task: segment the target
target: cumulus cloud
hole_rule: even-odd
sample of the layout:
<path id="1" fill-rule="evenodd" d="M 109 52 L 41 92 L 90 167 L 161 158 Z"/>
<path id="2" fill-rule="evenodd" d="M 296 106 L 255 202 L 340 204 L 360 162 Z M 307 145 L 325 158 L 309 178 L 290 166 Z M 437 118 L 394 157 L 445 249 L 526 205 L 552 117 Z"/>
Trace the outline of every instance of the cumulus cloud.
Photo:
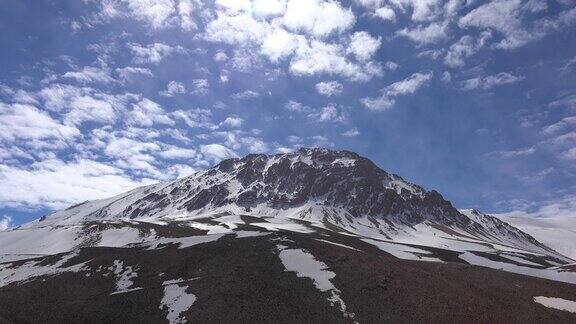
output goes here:
<path id="1" fill-rule="evenodd" d="M 113 123 L 117 117 L 117 113 L 115 110 L 113 105 L 106 100 L 96 99 L 90 96 L 84 95 L 86 96 L 79 96 L 72 99 L 69 104 L 70 110 L 65 116 L 64 120 L 66 124 L 74 125 L 78 125 L 89 121 L 101 123 Z"/>
<path id="2" fill-rule="evenodd" d="M 215 54 L 214 55 L 213 60 L 217 62 L 224 62 L 228 60 L 229 59 L 228 55 L 224 52 L 222 51 L 220 51 Z"/>
<path id="3" fill-rule="evenodd" d="M 427 73 L 415 73 L 403 80 L 394 83 L 382 89 L 382 95 L 375 97 L 368 97 L 361 99 L 361 103 L 367 108 L 371 110 L 385 110 L 391 108 L 395 103 L 395 97 L 414 93 L 425 84 L 432 79 L 433 74 L 431 72 Z"/>
<path id="4" fill-rule="evenodd" d="M 210 86 L 210 85 L 207 79 L 194 79 L 192 82 L 193 90 L 192 88 L 191 94 L 201 96 L 205 95 L 209 92 Z"/>
<path id="5" fill-rule="evenodd" d="M 337 44 L 332 44 L 313 40 L 310 42 L 298 47 L 295 55 L 290 63 L 290 71 L 296 75 L 312 75 L 324 73 L 341 75 L 353 81 L 366 81 L 375 76 L 383 75 L 381 66 L 372 62 L 368 62 L 362 65 L 351 62 L 346 58 L 346 51 L 343 45 Z"/>
<path id="6" fill-rule="evenodd" d="M 339 96 L 342 93 L 343 89 L 343 85 L 340 83 L 336 81 L 323 81 L 325 82 L 321 82 L 317 83 L 315 87 L 318 93 L 327 97 L 335 96 Z"/>
<path id="7" fill-rule="evenodd" d="M 129 66 L 127 67 L 122 68 L 118 68 L 117 67 L 116 72 L 121 80 L 125 82 L 126 81 L 132 81 L 136 80 L 139 76 L 147 76 L 151 77 L 154 76 L 151 70 L 147 68 L 133 67 Z"/>
<path id="8" fill-rule="evenodd" d="M 311 108 L 299 102 L 293 100 L 289 100 L 284 106 L 287 110 L 295 112 L 305 112 L 310 111 Z"/>
<path id="9" fill-rule="evenodd" d="M 142 45 L 134 43 L 127 44 L 128 49 L 133 53 L 133 59 L 134 63 L 141 64 L 157 64 L 161 62 L 169 56 L 175 53 L 180 53 L 185 52 L 183 48 L 179 46 L 174 47 L 163 43 L 155 43 L 146 45 Z"/>
<path id="10" fill-rule="evenodd" d="M 63 208 L 82 201 L 104 198 L 112 196 L 151 182 L 150 180 L 135 181 L 125 174 L 122 170 L 104 163 L 83 159 L 67 162 L 56 159 L 50 159 L 40 162 L 33 163 L 30 167 L 20 167 L 0 165 L 0 205 L 14 207 L 38 207 Z"/>
<path id="11" fill-rule="evenodd" d="M 40 110 L 33 106 L 29 105 L 18 104 L 8 105 L 0 102 L 0 139 L 13 143 L 19 140 L 35 141 L 36 140 L 52 140 L 58 142 L 68 141 L 80 135 L 80 131 L 76 127 L 63 124 L 53 118 L 47 113 Z"/>
<path id="12" fill-rule="evenodd" d="M 222 160 L 230 158 L 237 157 L 236 153 L 223 145 L 219 144 L 209 144 L 205 145 L 201 145 L 200 150 L 203 155 L 209 160 L 216 163 Z"/>
<path id="13" fill-rule="evenodd" d="M 181 120 L 190 128 L 208 128 L 212 129 L 216 127 L 211 121 L 211 114 L 210 110 L 204 109 L 187 109 L 185 110 L 178 110 L 171 113 L 174 119 Z"/>
<path id="14" fill-rule="evenodd" d="M 420 46 L 424 45 L 437 43 L 442 40 L 446 39 L 448 37 L 447 33 L 448 25 L 446 22 L 435 22 L 425 26 L 419 25 L 414 28 L 410 28 L 406 27 L 396 32 L 398 36 L 406 37 Z"/>
<path id="15" fill-rule="evenodd" d="M 180 20 L 180 27 L 185 31 L 196 30 L 198 27 L 193 17 L 193 13 L 197 11 L 203 7 L 201 0 L 179 0 L 177 5 L 177 9 Z"/>
<path id="16" fill-rule="evenodd" d="M 324 107 L 320 108 L 320 110 L 309 114 L 308 117 L 318 122 L 346 122 L 346 115 L 340 112 L 335 104 L 332 103 Z"/>
<path id="17" fill-rule="evenodd" d="M 242 118 L 234 116 L 229 116 L 231 117 L 228 117 L 222 122 L 218 125 L 221 127 L 237 128 L 241 126 L 243 126 L 242 125 L 244 121 Z"/>
<path id="18" fill-rule="evenodd" d="M 155 102 L 150 100 L 144 97 L 142 100 L 134 104 L 133 105 L 132 109 L 128 114 L 126 121 L 127 125 L 150 126 L 154 124 L 160 124 L 173 125 L 174 121 L 170 118 L 161 106 Z"/>
<path id="19" fill-rule="evenodd" d="M 243 72 L 252 72 L 261 65 L 255 52 L 244 49 L 253 47 L 272 63 L 279 63 L 289 60 L 289 70 L 292 74 L 299 75 L 331 74 L 340 75 L 355 81 L 365 81 L 382 73 L 380 65 L 369 60 L 380 46 L 381 40 L 365 32 L 349 33 L 356 20 L 351 9 L 345 9 L 337 1 L 311 0 L 291 0 L 275 4 L 271 2 L 265 5 L 275 9 L 259 15 L 254 13 L 260 2 L 252 4 L 248 1 L 217 1 L 216 18 L 208 22 L 202 37 L 213 42 L 220 42 L 245 48 L 236 50 L 229 64 L 235 70 Z M 326 40 L 335 35 L 345 33 L 344 38 L 348 42 L 329 42 Z"/>
<path id="20" fill-rule="evenodd" d="M 168 24 L 168 20 L 176 11 L 174 0 L 124 0 L 130 10 L 135 18 L 148 23 L 151 27 L 156 29 L 164 27 Z"/>
<path id="21" fill-rule="evenodd" d="M 292 31 L 309 33 L 317 37 L 326 37 L 333 33 L 346 31 L 354 25 L 355 21 L 355 17 L 353 13 L 350 9 L 344 9 L 337 1 L 307 0 L 290 0 L 287 5 L 286 11 L 283 20 L 285 26 Z"/>
<path id="22" fill-rule="evenodd" d="M 160 96 L 172 97 L 179 94 L 183 94 L 186 93 L 186 88 L 184 84 L 180 82 L 176 81 L 170 81 L 167 85 L 166 89 L 160 92 Z"/>
<path id="23" fill-rule="evenodd" d="M 379 8 L 374 11 L 374 16 L 384 20 L 392 21 L 396 21 L 396 16 L 395 11 L 391 8 L 387 6 L 384 6 Z"/>
<path id="24" fill-rule="evenodd" d="M 381 37 L 373 37 L 367 32 L 362 31 L 352 34 L 347 52 L 354 55 L 358 61 L 364 62 L 370 60 L 372 57 L 381 46 Z"/>
<path id="25" fill-rule="evenodd" d="M 82 84 L 97 83 L 108 84 L 113 83 L 116 81 L 111 75 L 109 69 L 105 68 L 96 67 L 90 66 L 86 66 L 79 71 L 75 71 L 67 72 L 61 76 L 66 79 L 72 79 Z"/>

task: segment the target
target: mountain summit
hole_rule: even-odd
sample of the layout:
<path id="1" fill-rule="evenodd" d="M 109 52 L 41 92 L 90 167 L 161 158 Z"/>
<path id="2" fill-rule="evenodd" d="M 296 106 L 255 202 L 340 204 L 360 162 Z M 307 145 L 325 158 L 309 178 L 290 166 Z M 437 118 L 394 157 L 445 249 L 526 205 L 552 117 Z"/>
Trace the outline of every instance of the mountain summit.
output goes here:
<path id="1" fill-rule="evenodd" d="M 106 320 L 123 312 L 98 297 L 104 294 L 136 307 L 148 307 L 157 299 L 156 312 L 144 319 L 139 313 L 132 318 L 144 321 L 165 318 L 174 323 L 188 320 L 275 320 L 282 318 L 298 321 L 378 321 L 385 319 L 394 321 L 446 319 L 441 313 L 423 309 L 408 315 L 397 309 L 383 315 L 381 306 L 367 307 L 357 301 L 380 300 L 388 295 L 387 288 L 403 283 L 436 300 L 422 307 L 433 308 L 452 304 L 449 293 L 468 294 L 469 286 L 486 280 L 510 303 L 504 289 L 520 277 L 526 284 L 521 296 L 543 292 L 551 287 L 563 292 L 576 283 L 574 261 L 556 252 L 515 227 L 477 210 L 458 210 L 438 192 L 427 190 L 379 168 L 371 161 L 352 152 L 302 148 L 296 152 L 273 155 L 255 154 L 223 161 L 214 167 L 174 181 L 142 187 L 111 198 L 84 202 L 0 234 L 0 295 L 15 297 L 14 301 L 0 299 L 0 309 L 12 310 L 0 315 L 16 321 L 32 321 L 48 314 L 42 307 L 26 313 L 14 305 L 19 298 L 33 298 L 47 292 L 56 284 L 71 288 L 86 285 L 86 291 L 71 293 L 78 298 L 94 298 L 111 309 L 99 319 Z M 98 311 L 77 300 L 69 300 L 70 307 L 88 317 Z M 451 287 L 421 286 L 430 279 L 438 283 L 467 273 Z M 50 315 L 49 321 L 59 322 L 82 318 L 66 312 Z M 233 312 L 225 311 L 227 294 L 240 294 Z M 530 309 L 531 299 L 515 301 L 519 309 Z M 401 297 L 398 305 L 418 307 L 412 299 Z M 481 317 L 486 320 L 507 318 L 497 310 L 494 317 Z M 440 296 L 434 296 L 434 289 L 448 289 Z M 481 267 L 488 267 L 528 276 L 515 275 Z M 257 297 L 244 295 L 258 288 Z M 456 311 L 456 318 L 466 318 L 466 314 Z"/>

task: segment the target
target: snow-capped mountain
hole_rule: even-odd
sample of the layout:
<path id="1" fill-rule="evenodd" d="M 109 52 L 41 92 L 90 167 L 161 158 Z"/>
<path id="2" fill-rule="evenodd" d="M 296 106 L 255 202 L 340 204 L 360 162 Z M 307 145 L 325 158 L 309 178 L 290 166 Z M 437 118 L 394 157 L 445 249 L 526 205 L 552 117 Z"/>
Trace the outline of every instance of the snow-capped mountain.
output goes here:
<path id="1" fill-rule="evenodd" d="M 553 250 L 522 231 L 494 217 L 475 210 L 458 210 L 438 192 L 427 190 L 382 170 L 369 160 L 351 152 L 322 149 L 301 149 L 292 153 L 269 155 L 261 154 L 226 160 L 212 168 L 175 181 L 142 187 L 111 198 L 81 203 L 11 230 L 0 233 L 0 293 L 26 282 L 32 292 L 42 288 L 37 279 L 83 276 L 93 278 L 116 277 L 115 288 L 109 288 L 109 295 L 150 294 L 146 283 L 134 278 L 144 275 L 166 290 L 160 307 L 172 323 L 189 317 L 190 306 L 203 296 L 186 294 L 186 289 L 200 283 L 191 284 L 191 274 L 207 276 L 203 269 L 232 264 L 230 260 L 202 263 L 250 242 L 246 249 L 235 252 L 244 255 L 256 247 L 273 255 L 281 263 L 263 271 L 271 271 L 279 267 L 300 277 L 312 278 L 316 289 L 322 293 L 345 321 L 353 321 L 371 312 L 360 314 L 348 305 L 344 297 L 349 293 L 346 283 L 337 284 L 342 272 L 326 270 L 335 266 L 328 254 L 337 251 L 358 262 L 376 262 L 386 256 L 404 260 L 435 261 L 450 272 L 454 263 L 477 265 L 576 285 L 576 273 L 571 259 Z M 173 258 L 179 253 L 199 257 L 192 269 Z M 150 263 L 151 257 L 175 265 L 168 269 Z M 171 306 L 188 304 L 185 310 L 172 310 Z M 399 269 L 413 265 L 398 262 Z M 261 254 L 256 262 L 264 262 Z M 550 285 L 565 285 L 546 281 Z M 142 259 L 130 257 L 140 254 Z"/>

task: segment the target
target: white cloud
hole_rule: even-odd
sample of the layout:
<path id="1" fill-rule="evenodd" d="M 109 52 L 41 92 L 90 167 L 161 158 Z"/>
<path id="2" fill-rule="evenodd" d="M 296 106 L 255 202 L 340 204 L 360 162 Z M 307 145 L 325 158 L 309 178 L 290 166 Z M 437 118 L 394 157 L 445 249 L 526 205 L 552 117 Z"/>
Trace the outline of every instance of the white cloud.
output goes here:
<path id="1" fill-rule="evenodd" d="M 219 124 L 220 127 L 224 127 L 235 128 L 241 127 L 244 121 L 242 118 L 234 116 L 229 116 L 231 117 L 227 117 L 224 121 Z"/>
<path id="2" fill-rule="evenodd" d="M 336 81 L 326 81 L 318 83 L 317 83 L 315 87 L 318 93 L 327 97 L 335 96 L 339 96 L 342 93 L 343 89 L 343 85 L 340 83 Z"/>
<path id="3" fill-rule="evenodd" d="M 150 100 L 144 97 L 142 100 L 134 104 L 133 105 L 133 109 L 128 114 L 126 120 L 126 124 L 131 125 L 147 126 L 151 126 L 154 124 L 158 124 L 173 125 L 174 121 L 170 118 L 161 106 L 155 102 Z"/>
<path id="4" fill-rule="evenodd" d="M 40 162 L 36 162 L 27 168 L 14 167 L 0 164 L 0 205 L 15 207 L 38 207 L 63 208 L 79 202 L 109 197 L 151 182 L 148 179 L 140 182 L 134 181 L 121 170 L 115 167 L 95 161 L 82 159 L 66 163 L 55 159 L 51 159 Z"/>
<path id="5" fill-rule="evenodd" d="M 201 145 L 200 150 L 203 155 L 209 160 L 215 163 L 225 159 L 237 157 L 236 153 L 228 148 L 220 144 L 208 144 L 206 145 Z"/>
<path id="6" fill-rule="evenodd" d="M 261 17 L 278 16 L 282 15 L 286 11 L 287 0 L 252 0 L 252 7 L 253 13 L 257 16 Z"/>
<path id="7" fill-rule="evenodd" d="M 0 231 L 3 231 L 9 229 L 11 226 L 12 228 L 12 218 L 9 216 L 3 216 L 0 220 Z"/>
<path id="8" fill-rule="evenodd" d="M 342 133 L 342 136 L 349 137 L 355 137 L 360 135 L 360 132 L 355 128 Z"/>
<path id="9" fill-rule="evenodd" d="M 125 2 L 135 18 L 145 22 L 155 29 L 165 27 L 169 24 L 169 18 L 176 12 L 175 3 L 173 0 L 122 0 Z"/>
<path id="10" fill-rule="evenodd" d="M 370 60 L 380 47 L 381 45 L 381 37 L 374 38 L 367 32 L 362 31 L 352 34 L 347 52 L 351 53 L 355 56 L 358 61 L 364 62 Z"/>
<path id="11" fill-rule="evenodd" d="M 421 46 L 428 44 L 433 44 L 445 39 L 448 37 L 447 32 L 448 25 L 447 22 L 434 22 L 425 27 L 421 25 L 411 29 L 407 27 L 396 32 L 396 34 L 407 38 Z"/>
<path id="12" fill-rule="evenodd" d="M 541 132 L 545 135 L 551 135 L 556 134 L 565 130 L 572 126 L 576 126 L 576 116 L 570 116 L 572 117 L 568 117 L 564 118 L 558 122 L 544 127 Z"/>
<path id="13" fill-rule="evenodd" d="M 379 8 L 374 11 L 374 16 L 383 19 L 383 20 L 394 21 L 396 20 L 396 16 L 395 11 L 391 8 L 387 6 L 382 6 L 384 7 Z"/>
<path id="14" fill-rule="evenodd" d="M 138 64 L 157 64 L 161 62 L 169 56 L 175 53 L 180 53 L 185 51 L 181 46 L 174 47 L 161 43 L 157 43 L 149 44 L 145 46 L 139 44 L 133 43 L 127 44 L 128 49 L 132 52 L 133 56 L 133 61 Z"/>
<path id="15" fill-rule="evenodd" d="M 179 18 L 180 16 L 180 27 L 185 31 L 196 30 L 198 27 L 194 20 L 192 16 L 193 13 L 202 7 L 202 3 L 198 0 L 179 0 L 177 7 Z"/>
<path id="16" fill-rule="evenodd" d="M 411 19 L 417 22 L 426 21 L 430 21 L 434 20 L 443 13 L 443 8 L 442 6 L 444 2 L 440 0 L 391 0 L 390 3 L 397 7 L 400 11 L 405 12 L 410 8 L 412 8 L 412 14 Z"/>
<path id="17" fill-rule="evenodd" d="M 459 19 L 458 24 L 461 28 L 466 28 L 473 27 L 481 29 L 490 29 L 498 32 L 503 37 L 494 47 L 508 50 L 517 48 L 542 37 L 550 30 L 573 23 L 568 18 L 568 21 L 562 19 L 562 12 L 556 20 L 533 20 L 536 22 L 531 26 L 523 20 L 526 15 L 532 13 L 545 9 L 545 3 L 538 4 L 533 1 L 509 0 L 497 0 L 489 2 L 478 7 L 468 13 Z"/>
<path id="18" fill-rule="evenodd" d="M 320 38 L 328 36 L 333 33 L 337 33 L 345 31 L 351 28 L 355 22 L 355 17 L 353 13 L 350 9 L 344 9 L 339 3 L 334 1 L 312 0 L 289 0 L 283 20 L 284 25 L 291 31 L 308 33 Z"/>
<path id="19" fill-rule="evenodd" d="M 468 79 L 461 82 L 461 86 L 463 90 L 468 90 L 481 89 L 488 90 L 501 85 L 506 85 L 515 83 L 520 81 L 525 78 L 521 76 L 516 76 L 510 73 L 506 72 L 502 72 L 497 74 L 484 77 L 477 77 Z"/>
<path id="20" fill-rule="evenodd" d="M 375 76 L 382 75 L 382 71 L 381 66 L 372 62 L 368 62 L 364 64 L 356 64 L 349 61 L 346 57 L 346 52 L 344 46 L 337 44 L 331 44 L 313 40 L 310 43 L 300 44 L 296 51 L 295 55 L 290 63 L 290 71 L 296 75 L 312 75 L 325 73 L 341 75 L 353 81 L 366 81 Z"/>
<path id="21" fill-rule="evenodd" d="M 302 103 L 296 101 L 290 100 L 284 106 L 287 110 L 297 112 L 306 112 L 310 110 L 310 107 L 307 106 L 302 104 Z"/>
<path id="22" fill-rule="evenodd" d="M 445 70 L 442 74 L 441 79 L 442 82 L 446 83 L 450 83 L 452 80 L 452 76 L 450 72 L 446 71 Z"/>
<path id="23" fill-rule="evenodd" d="M 493 156 L 495 156 L 507 159 L 514 158 L 523 157 L 531 155 L 535 153 L 537 148 L 533 147 L 527 147 L 529 148 L 524 148 L 516 150 L 503 151 L 493 152 L 488 155 Z"/>
<path id="24" fill-rule="evenodd" d="M 145 142 L 124 137 L 117 137 L 113 135 L 107 138 L 108 141 L 104 149 L 104 154 L 109 157 L 116 159 L 114 163 L 117 167 L 133 171 L 138 170 L 143 172 L 147 175 L 157 178 L 165 178 L 168 176 L 156 167 L 156 159 L 153 155 L 162 150 L 159 144 L 152 142 Z"/>
<path id="25" fill-rule="evenodd" d="M 221 13 L 218 13 L 217 18 L 209 22 L 205 28 L 204 38 L 210 41 L 217 42 L 221 42 L 234 45 L 232 44 L 244 45 L 248 43 L 260 43 L 263 38 L 264 38 L 270 27 L 268 23 L 255 20 L 250 13 L 244 13 L 232 16 Z"/>
<path id="26" fill-rule="evenodd" d="M 293 54 L 293 53 L 299 45 L 299 42 L 306 42 L 302 35 L 296 35 L 288 32 L 282 28 L 275 28 L 272 32 L 267 35 L 262 44 L 261 50 L 263 54 L 267 56 L 272 62 L 276 62 L 289 56 Z"/>
<path id="27" fill-rule="evenodd" d="M 41 111 L 34 106 L 18 104 L 8 105 L 0 102 L 0 139 L 13 143 L 18 140 L 29 140 L 31 141 L 43 139 L 49 139 L 59 141 L 68 141 L 80 135 L 80 131 L 76 127 L 65 125 L 52 118 L 48 113 Z"/>
<path id="28" fill-rule="evenodd" d="M 224 62 L 228 60 L 229 59 L 228 55 L 224 52 L 222 51 L 220 51 L 216 53 L 213 58 L 214 58 L 214 61 L 219 62 Z"/>
<path id="29" fill-rule="evenodd" d="M 192 82 L 193 88 L 191 92 L 192 94 L 200 96 L 206 95 L 209 91 L 210 87 L 210 85 L 207 79 L 194 79 Z"/>
<path id="30" fill-rule="evenodd" d="M 160 92 L 160 96 L 172 97 L 179 94 L 183 94 L 186 93 L 186 88 L 184 84 L 180 82 L 174 81 L 170 81 L 167 85 L 166 89 Z"/>
<path id="31" fill-rule="evenodd" d="M 568 93 L 568 94 L 561 96 L 557 99 L 553 101 L 549 104 L 549 106 L 554 107 L 565 107 L 571 109 L 576 109 L 576 94 L 572 93 Z"/>
<path id="32" fill-rule="evenodd" d="M 247 100 L 256 98 L 260 96 L 261 95 L 257 92 L 250 90 L 246 90 L 244 91 L 232 94 L 231 96 L 233 99 L 240 100 Z"/>
<path id="33" fill-rule="evenodd" d="M 491 32 L 484 32 L 475 40 L 473 37 L 466 35 L 462 37 L 455 43 L 450 46 L 443 62 L 450 67 L 454 68 L 457 67 L 461 67 L 465 65 L 464 59 L 476 53 L 480 49 L 484 46 L 487 40 L 491 38 Z"/>
<path id="34" fill-rule="evenodd" d="M 102 123 L 112 123 L 116 120 L 117 114 L 112 104 L 104 100 L 96 99 L 90 96 L 79 96 L 71 99 L 69 106 L 71 110 L 65 114 L 64 120 L 67 125 L 79 125 L 85 122 L 90 121 Z"/>
<path id="35" fill-rule="evenodd" d="M 151 70 L 147 68 L 133 67 L 127 66 L 129 67 L 120 68 L 116 68 L 116 72 L 122 81 L 132 81 L 136 80 L 139 76 L 147 76 L 151 77 L 154 76 Z"/>
<path id="36" fill-rule="evenodd" d="M 385 110 L 391 108 L 395 103 L 395 97 L 408 94 L 411 94 L 415 92 L 432 78 L 433 74 L 431 73 L 415 73 L 403 80 L 394 83 L 382 89 L 382 95 L 378 97 L 368 97 L 361 99 L 361 103 L 367 108 L 371 110 Z"/>
<path id="37" fill-rule="evenodd" d="M 116 80 L 110 75 L 110 71 L 106 68 L 102 68 L 90 66 L 85 66 L 81 71 L 66 72 L 62 77 L 66 79 L 72 79 L 82 84 L 97 83 L 107 84 L 114 83 Z"/>
<path id="38" fill-rule="evenodd" d="M 214 124 L 211 121 L 211 114 L 210 110 L 204 109 L 189 109 L 185 110 L 178 110 L 171 113 L 171 115 L 176 119 L 182 120 L 188 127 L 193 128 L 215 128 Z"/>
<path id="39" fill-rule="evenodd" d="M 173 146 L 172 146 L 167 149 L 162 151 L 158 155 L 166 159 L 190 159 L 196 157 L 197 154 L 195 150 Z"/>
<path id="40" fill-rule="evenodd" d="M 335 104 L 330 104 L 324 107 L 323 107 L 317 112 L 312 113 L 307 116 L 319 122 L 330 122 L 328 121 L 337 122 L 343 122 L 347 119 L 344 114 L 340 114 Z"/>

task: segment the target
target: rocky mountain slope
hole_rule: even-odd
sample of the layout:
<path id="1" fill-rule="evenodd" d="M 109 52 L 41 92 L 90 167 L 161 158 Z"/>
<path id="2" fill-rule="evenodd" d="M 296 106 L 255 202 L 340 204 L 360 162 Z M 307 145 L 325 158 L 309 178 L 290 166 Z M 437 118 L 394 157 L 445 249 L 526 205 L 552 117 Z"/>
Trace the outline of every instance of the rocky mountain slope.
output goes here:
<path id="1" fill-rule="evenodd" d="M 382 170 L 369 160 L 351 152 L 322 149 L 302 149 L 292 153 L 273 155 L 249 155 L 243 158 L 226 160 L 212 168 L 172 182 L 147 186 L 107 199 L 85 202 L 0 234 L 0 321 L 84 322 L 129 319 L 146 322 L 227 321 L 240 319 L 252 321 L 328 321 L 343 322 L 460 320 L 501 321 L 520 318 L 505 312 L 513 305 L 526 320 L 573 321 L 576 314 L 547 308 L 534 302 L 534 297 L 545 296 L 575 300 L 576 269 L 571 265 L 574 261 L 560 254 L 518 229 L 498 219 L 475 210 L 458 210 L 435 191 L 429 191 Z M 64 302 L 66 310 L 60 313 L 50 312 L 51 295 L 56 287 L 59 292 L 56 299 Z M 33 300 L 32 305 L 23 307 L 24 300 Z"/>

